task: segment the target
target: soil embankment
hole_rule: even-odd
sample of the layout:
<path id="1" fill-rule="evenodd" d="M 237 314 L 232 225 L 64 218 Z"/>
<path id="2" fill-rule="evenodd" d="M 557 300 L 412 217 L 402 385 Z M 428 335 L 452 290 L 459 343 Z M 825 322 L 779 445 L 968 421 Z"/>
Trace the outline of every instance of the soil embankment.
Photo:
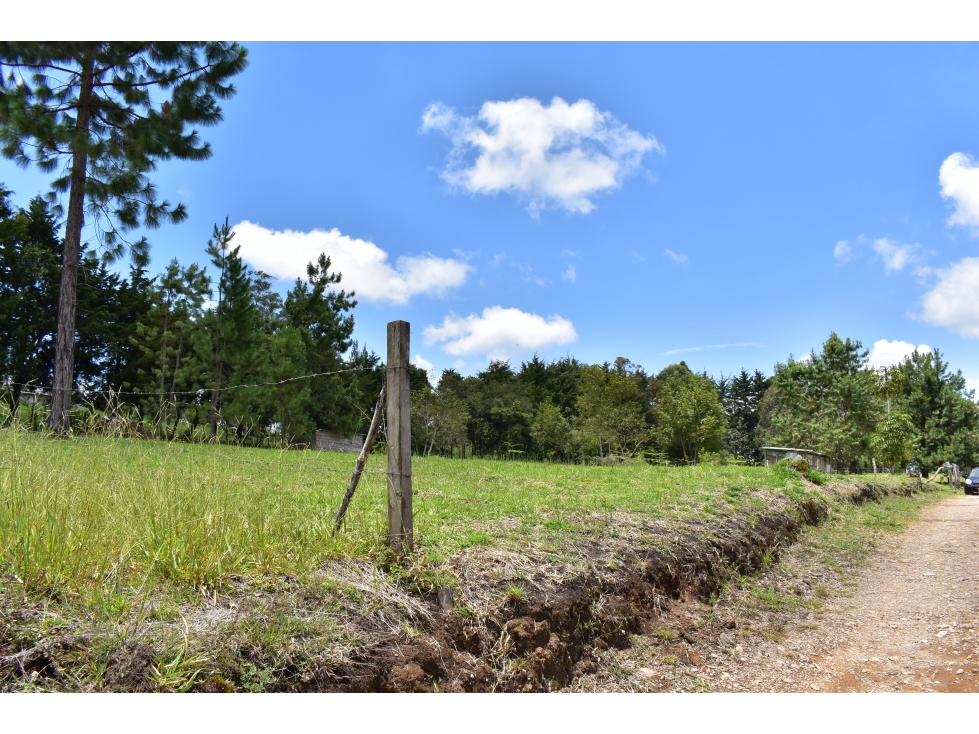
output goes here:
<path id="1" fill-rule="evenodd" d="M 829 685 L 802 680 L 801 658 L 807 666 L 819 653 L 787 652 L 785 673 L 765 647 L 786 651 L 795 641 L 780 642 L 782 635 L 754 636 L 750 644 L 738 633 L 749 630 L 736 616 L 719 618 L 714 600 L 727 580 L 751 575 L 766 567 L 792 544 L 804 526 L 821 523 L 833 504 L 874 502 L 887 494 L 913 492 L 911 487 L 866 483 L 843 483 L 827 489 L 827 504 L 811 501 L 770 511 L 750 523 L 733 518 L 706 531 L 668 529 L 669 542 L 637 544 L 626 539 L 619 547 L 581 545 L 582 552 L 591 556 L 591 573 L 565 577 L 552 584 L 536 584 L 548 571 L 544 559 L 527 559 L 515 577 L 524 579 L 525 592 L 515 593 L 505 604 L 468 617 L 452 612 L 432 614 L 415 638 L 364 648 L 347 663 L 316 676 L 307 690 L 519 691 L 524 692 L 556 690 L 567 686 L 595 690 L 691 690 L 721 690 L 809 690 Z M 639 665 L 629 650 L 647 648 L 650 641 L 659 646 L 659 669 Z M 483 554 L 481 580 L 498 578 L 497 599 L 510 574 L 486 573 L 492 554 Z M 479 583 L 469 584 L 462 567 L 461 605 L 480 595 Z M 501 561 L 500 566 L 519 564 L 518 558 Z M 643 527 L 644 539 L 657 528 Z M 641 685 L 622 683 L 633 676 Z M 745 644 L 755 652 L 745 654 Z"/>

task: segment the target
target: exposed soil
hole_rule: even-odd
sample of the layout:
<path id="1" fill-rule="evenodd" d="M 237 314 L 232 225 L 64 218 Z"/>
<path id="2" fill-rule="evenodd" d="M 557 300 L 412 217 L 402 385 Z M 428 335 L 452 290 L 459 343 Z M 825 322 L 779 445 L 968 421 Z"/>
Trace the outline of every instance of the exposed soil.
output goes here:
<path id="1" fill-rule="evenodd" d="M 456 559 L 462 598 L 451 613 L 439 609 L 439 594 L 426 601 L 429 612 L 418 615 L 415 636 L 396 635 L 353 651 L 342 665 L 322 668 L 301 682 L 282 678 L 278 690 L 449 691 L 497 691 L 530 692 L 567 688 L 615 689 L 623 671 L 616 661 L 628 656 L 638 640 L 663 642 L 666 659 L 698 670 L 715 652 L 701 647 L 735 639 L 737 621 L 723 622 L 719 634 L 704 627 L 704 614 L 715 616 L 707 602 L 731 576 L 753 573 L 790 545 L 804 525 L 817 523 L 826 516 L 827 506 L 811 501 L 775 510 L 750 522 L 735 517 L 713 527 L 668 528 L 641 524 L 621 534 L 616 542 L 580 544 L 581 564 L 591 570 L 577 575 L 555 573 L 543 556 L 484 552 L 468 560 L 479 572 L 468 569 L 467 559 Z M 689 689 L 690 674 L 663 675 L 642 667 L 638 672 L 642 690 Z M 860 502 L 877 499 L 895 487 L 849 484 L 830 490 L 841 501 Z M 521 578 L 525 591 L 501 606 L 484 603 L 501 596 L 503 585 Z M 679 630 L 673 637 L 661 640 L 656 634 L 667 626 Z M 709 689 L 706 679 L 694 674 L 699 690 Z"/>

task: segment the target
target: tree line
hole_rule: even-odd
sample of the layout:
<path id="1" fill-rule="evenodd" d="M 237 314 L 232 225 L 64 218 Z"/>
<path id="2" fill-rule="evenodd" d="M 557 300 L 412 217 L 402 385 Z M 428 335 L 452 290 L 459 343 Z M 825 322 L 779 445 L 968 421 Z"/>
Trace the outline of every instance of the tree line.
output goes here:
<path id="1" fill-rule="evenodd" d="M 548 362 L 536 355 L 516 367 L 498 360 L 470 377 L 447 368 L 433 385 L 423 370 L 411 367 L 414 452 L 425 455 L 595 462 L 634 460 L 676 464 L 724 461 L 758 463 L 763 444 L 824 451 L 842 470 L 864 471 L 876 464 L 893 470 L 911 461 L 930 468 L 950 460 L 967 467 L 979 462 L 979 411 L 961 373 L 950 371 L 940 352 L 913 355 L 887 370 L 871 370 L 861 344 L 833 333 L 816 353 L 777 364 L 771 377 L 757 370 L 714 379 L 679 362 L 652 373 L 622 357 L 603 364 L 587 364 L 568 356 Z M 355 293 L 345 291 L 327 256 L 321 255 L 283 297 L 272 290 L 272 277 L 243 263 L 227 221 L 216 225 L 204 249 L 213 277 L 198 262 L 185 266 L 175 260 L 150 277 L 145 256 L 135 256 L 125 277 L 83 245 L 80 252 L 73 384 L 75 405 L 130 418 L 143 434 L 171 440 L 232 440 L 247 445 L 304 446 L 318 427 L 351 434 L 365 431 L 383 380 L 381 357 L 353 341 Z M 32 416 L 25 422 L 43 425 L 48 397 L 35 388 L 50 386 L 54 372 L 60 266 L 63 253 L 57 218 L 47 200 L 36 196 L 26 208 L 14 209 L 10 192 L 0 186 L 0 369 L 9 415 Z"/>
<path id="2" fill-rule="evenodd" d="M 341 278 L 324 255 L 308 266 L 306 279 L 298 279 L 284 298 L 271 290 L 271 277 L 244 264 L 233 241 L 234 233 L 226 223 L 216 226 L 205 250 L 214 279 L 197 262 L 185 267 L 175 259 L 159 274 L 148 276 L 146 256 L 135 256 L 125 277 L 111 271 L 105 261 L 83 245 L 79 255 L 73 374 L 73 405 L 84 414 L 84 407 L 125 416 L 142 432 L 168 439 L 232 439 L 254 445 L 294 445 L 306 442 L 316 425 L 352 434 L 362 427 L 380 387 L 379 357 L 352 341 L 354 295 L 339 288 Z M 25 209 L 11 206 L 11 193 L 0 184 L 0 368 L 9 415 L 29 413 L 28 423 L 40 427 L 46 420 L 56 359 L 57 321 L 63 240 L 58 236 L 58 222 L 45 198 L 35 197 Z"/>
<path id="3" fill-rule="evenodd" d="M 762 445 L 801 448 L 825 452 L 842 471 L 903 470 L 910 461 L 922 468 L 934 468 L 949 460 L 966 467 L 979 464 L 979 408 L 960 371 L 951 372 L 940 351 L 912 354 L 899 364 L 885 369 L 871 369 L 861 343 L 831 333 L 819 352 L 777 364 L 770 378 L 757 370 L 716 379 L 692 372 L 683 361 L 652 375 L 623 357 L 601 365 L 582 364 L 570 356 L 547 364 L 536 356 L 515 371 L 505 362 L 494 362 L 472 377 L 465 377 L 446 369 L 435 387 L 417 390 L 413 396 L 415 451 L 452 456 L 496 456 L 568 461 L 640 458 L 654 462 L 687 463 L 733 461 L 758 464 Z"/>

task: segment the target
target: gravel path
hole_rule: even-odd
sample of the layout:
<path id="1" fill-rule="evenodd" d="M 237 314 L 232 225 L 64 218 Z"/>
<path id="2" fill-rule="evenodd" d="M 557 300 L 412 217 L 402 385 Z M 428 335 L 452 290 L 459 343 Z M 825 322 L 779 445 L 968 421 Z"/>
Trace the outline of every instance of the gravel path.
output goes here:
<path id="1" fill-rule="evenodd" d="M 714 608 L 696 600 L 672 602 L 657 623 L 661 630 L 644 630 L 644 635 L 627 649 L 598 651 L 598 671 L 578 679 L 571 690 L 632 691 L 734 691 L 757 692 L 934 691 L 979 692 L 979 498 L 958 495 L 931 506 L 901 534 L 882 538 L 867 566 L 845 582 L 796 544 L 770 571 L 724 593 Z M 798 599 L 797 608 L 759 614 L 754 594 L 760 587 L 780 592 L 779 599 Z"/>
<path id="2" fill-rule="evenodd" d="M 797 630 L 767 652 L 744 662 L 741 690 L 791 691 L 810 690 L 835 691 L 979 691 L 979 565 L 979 497 L 955 496 L 926 511 L 920 521 L 882 548 L 876 559 L 861 573 L 854 595 L 835 604 L 836 609 L 819 621 L 818 629 Z"/>
<path id="3" fill-rule="evenodd" d="M 821 624 L 822 629 L 836 630 L 837 649 L 823 661 L 824 670 L 810 676 L 809 687 L 835 691 L 927 690 L 946 691 L 979 691 L 979 651 L 976 628 L 979 614 L 979 497 L 958 496 L 931 508 L 863 573 L 856 593 L 845 607 Z"/>

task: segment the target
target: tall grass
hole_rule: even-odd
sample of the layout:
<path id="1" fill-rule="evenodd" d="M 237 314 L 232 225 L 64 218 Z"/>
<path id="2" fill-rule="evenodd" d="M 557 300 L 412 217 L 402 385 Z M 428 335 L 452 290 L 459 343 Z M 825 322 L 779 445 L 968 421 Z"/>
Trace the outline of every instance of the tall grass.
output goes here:
<path id="1" fill-rule="evenodd" d="M 352 512 L 351 530 L 334 537 L 330 528 L 342 475 L 327 471 L 337 458 L 305 452 L 278 452 L 95 437 L 54 439 L 15 430 L 5 430 L 0 435 L 0 555 L 10 571 L 30 589 L 69 590 L 157 577 L 183 584 L 212 584 L 235 574 L 296 573 L 332 555 L 361 555 L 376 547 L 379 527 L 364 510 Z M 384 478 L 368 474 L 361 489 L 360 507 L 380 504 Z"/>
<path id="2" fill-rule="evenodd" d="M 183 586 L 215 585 L 235 576 L 305 573 L 332 557 L 364 558 L 383 550 L 386 530 L 386 483 L 384 473 L 365 473 L 342 532 L 332 535 L 332 519 L 353 469 L 354 456 L 310 451 L 287 451 L 89 436 L 61 440 L 12 428 L 0 430 L 0 564 L 30 589 L 60 593 L 161 583 Z M 797 499 L 807 491 L 796 473 L 737 466 L 660 467 L 639 464 L 594 466 L 415 457 L 413 464 L 415 532 L 419 551 L 435 562 L 471 545 L 523 547 L 529 542 L 561 542 L 581 534 L 615 533 L 616 518 L 628 512 L 637 517 L 709 521 L 727 513 L 760 511 L 769 505 L 760 495 L 778 493 Z M 369 472 L 385 469 L 385 456 L 374 456 L 368 466 Z"/>

